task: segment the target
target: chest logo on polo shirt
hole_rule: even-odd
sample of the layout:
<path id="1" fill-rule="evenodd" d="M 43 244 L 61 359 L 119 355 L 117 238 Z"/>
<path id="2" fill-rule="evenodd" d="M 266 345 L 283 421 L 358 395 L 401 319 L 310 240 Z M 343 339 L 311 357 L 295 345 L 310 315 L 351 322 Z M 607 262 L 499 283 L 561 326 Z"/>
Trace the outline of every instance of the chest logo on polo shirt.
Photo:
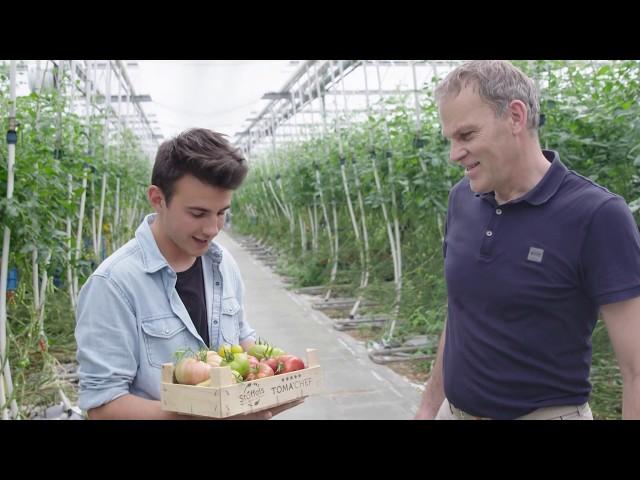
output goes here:
<path id="1" fill-rule="evenodd" d="M 544 252 L 544 250 L 539 248 L 534 247 L 530 247 L 528 255 L 527 260 L 530 261 L 538 263 L 542 263 L 543 256 Z"/>

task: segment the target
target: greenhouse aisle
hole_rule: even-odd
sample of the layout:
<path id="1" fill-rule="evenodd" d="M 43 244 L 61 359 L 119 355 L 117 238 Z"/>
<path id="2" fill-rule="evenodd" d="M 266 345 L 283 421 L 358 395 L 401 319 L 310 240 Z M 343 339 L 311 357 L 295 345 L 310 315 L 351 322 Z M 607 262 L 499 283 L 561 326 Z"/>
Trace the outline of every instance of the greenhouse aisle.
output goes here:
<path id="1" fill-rule="evenodd" d="M 221 232 L 215 240 L 230 251 L 236 260 L 242 273 L 246 288 L 245 304 L 247 319 L 258 335 L 294 354 L 304 357 L 306 348 L 317 348 L 322 369 L 323 390 L 321 394 L 311 396 L 301 405 L 279 415 L 273 419 L 411 419 L 416 412 L 421 393 L 418 387 L 385 366 L 373 363 L 368 357 L 364 344 L 333 328 L 331 319 L 320 312 L 312 309 L 308 301 L 288 290 L 278 276 L 256 260 L 225 232 Z"/>

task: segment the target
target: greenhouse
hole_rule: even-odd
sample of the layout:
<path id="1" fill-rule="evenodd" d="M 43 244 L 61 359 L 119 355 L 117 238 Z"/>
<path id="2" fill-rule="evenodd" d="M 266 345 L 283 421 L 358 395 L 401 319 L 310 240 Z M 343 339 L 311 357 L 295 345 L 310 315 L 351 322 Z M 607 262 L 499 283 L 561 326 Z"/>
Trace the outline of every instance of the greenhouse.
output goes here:
<path id="1" fill-rule="evenodd" d="M 417 416 L 434 367 L 442 368 L 439 347 L 445 326 L 453 307 L 445 267 L 451 191 L 475 168 L 452 160 L 459 138 L 443 129 L 442 104 L 433 91 L 465 60 L 297 60 L 293 61 L 7 60 L 0 62 L 0 112 L 7 132 L 0 163 L 0 219 L 3 235 L 0 286 L 0 412 L 2 419 L 88 419 L 79 399 L 83 377 L 76 328 L 83 311 L 82 288 L 106 260 L 129 246 L 154 208 L 149 187 L 159 146 L 190 128 L 204 128 L 222 134 L 248 163 L 248 172 L 224 213 L 224 230 L 213 236 L 241 272 L 244 301 L 226 304 L 226 285 L 221 304 L 221 318 L 243 311 L 235 326 L 242 333 L 243 320 L 254 328 L 256 345 L 300 357 L 313 388 L 296 395 L 305 399 L 273 419 L 410 419 Z M 637 227 L 640 217 L 640 61 L 593 60 L 516 60 L 509 62 L 530 78 L 539 92 L 540 120 L 536 126 L 541 150 L 557 152 L 565 168 L 621 197 Z M 622 407 L 627 364 L 619 365 L 620 348 L 632 348 L 608 330 L 609 321 L 599 317 L 583 346 L 590 356 L 579 368 L 588 369 L 588 382 L 580 384 L 595 419 L 620 419 L 632 416 L 633 406 Z M 204 382 L 222 381 L 222 387 L 179 385 L 181 353 L 153 362 L 163 411 L 187 412 L 176 408 L 197 392 L 228 388 L 225 364 L 218 363 L 205 373 Z M 528 319 L 538 307 L 522 298 L 523 313 L 497 314 L 496 322 L 520 322 L 519 339 L 489 339 L 478 333 L 479 342 L 502 341 L 525 345 L 540 341 Z M 151 342 L 173 341 L 168 319 L 157 334 L 138 324 L 135 346 L 121 356 L 150 356 Z M 261 412 L 271 387 L 261 400 L 248 400 L 247 388 L 273 379 L 242 375 L 231 383 L 244 390 L 243 412 Z M 529 355 L 518 349 L 508 353 L 523 363 L 570 362 L 572 347 L 566 346 L 566 358 L 551 350 Z M 476 350 L 489 370 L 472 388 L 483 389 L 487 378 L 502 378 L 498 362 L 504 357 L 483 345 Z M 576 201 L 562 221 L 551 215 L 544 219 L 553 241 L 560 241 L 571 218 L 584 210 Z M 532 243 L 526 267 L 557 258 L 548 243 Z M 224 331 L 206 347 L 229 366 L 238 359 L 223 346 Z M 547 381 L 570 398 L 561 373 L 555 371 Z M 488 288 L 490 276 L 465 280 L 480 293 Z M 521 281 L 515 277 L 491 288 L 506 292 Z M 591 273 L 581 260 L 577 268 L 580 281 Z M 556 285 L 550 284 L 539 286 L 541 299 Z M 581 243 L 560 262 L 580 255 Z M 466 399 L 465 394 L 448 382 L 444 387 Z M 87 390 L 97 389 L 97 379 L 86 379 Z M 109 340 L 96 335 L 91 348 Z M 638 246 L 638 230 L 627 240 Z M 194 331 L 195 321 L 176 335 Z M 102 319 L 118 315 L 116 307 Z M 124 366 L 112 375 L 126 375 Z M 631 257 L 625 268 L 635 269 Z M 491 314 L 490 306 L 477 315 Z M 620 297 L 620 306 L 632 297 Z"/>

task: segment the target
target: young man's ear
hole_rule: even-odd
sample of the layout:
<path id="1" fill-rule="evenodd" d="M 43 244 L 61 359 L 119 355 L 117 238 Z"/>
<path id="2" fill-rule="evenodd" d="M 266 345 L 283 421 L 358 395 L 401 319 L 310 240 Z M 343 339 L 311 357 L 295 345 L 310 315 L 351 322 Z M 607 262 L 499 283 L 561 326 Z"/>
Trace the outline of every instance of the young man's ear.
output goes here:
<path id="1" fill-rule="evenodd" d="M 149 202 L 156 212 L 160 212 L 162 208 L 166 207 L 165 197 L 161 189 L 154 185 L 150 185 L 147 193 Z"/>
<path id="2" fill-rule="evenodd" d="M 508 113 L 511 126 L 512 132 L 515 136 L 516 135 L 527 129 L 527 109 L 525 105 L 522 101 L 518 100 L 513 100 L 509 105 L 508 109 Z"/>

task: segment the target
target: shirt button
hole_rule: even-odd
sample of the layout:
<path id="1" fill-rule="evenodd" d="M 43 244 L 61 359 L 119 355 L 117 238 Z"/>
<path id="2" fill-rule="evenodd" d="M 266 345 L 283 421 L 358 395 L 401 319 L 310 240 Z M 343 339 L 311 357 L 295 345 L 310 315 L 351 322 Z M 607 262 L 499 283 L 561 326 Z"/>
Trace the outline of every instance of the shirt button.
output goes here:
<path id="1" fill-rule="evenodd" d="M 219 322 L 216 320 L 214 320 L 213 323 L 216 324 Z"/>
<path id="2" fill-rule="evenodd" d="M 502 214 L 502 210 L 499 208 L 497 209 L 495 210 L 497 211 L 495 211 L 497 215 L 501 215 Z"/>
<path id="3" fill-rule="evenodd" d="M 494 233 L 490 230 L 488 230 L 487 232 L 486 230 L 486 235 L 487 237 L 491 237 L 493 234 Z"/>
<path id="4" fill-rule="evenodd" d="M 168 334 L 169 333 L 169 329 L 167 328 L 165 328 L 164 331 L 165 334 Z"/>
<path id="5" fill-rule="evenodd" d="M 220 284 L 220 282 L 215 282 L 215 285 L 219 286 Z"/>

